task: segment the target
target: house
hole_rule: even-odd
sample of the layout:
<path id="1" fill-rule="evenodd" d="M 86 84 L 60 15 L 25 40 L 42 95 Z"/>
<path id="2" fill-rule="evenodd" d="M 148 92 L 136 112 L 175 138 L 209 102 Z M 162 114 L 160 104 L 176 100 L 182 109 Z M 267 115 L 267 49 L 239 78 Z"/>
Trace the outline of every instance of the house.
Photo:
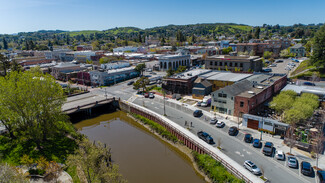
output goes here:
<path id="1" fill-rule="evenodd" d="M 174 75 L 163 80 L 162 88 L 163 88 L 169 93 L 175 94 L 173 93 L 182 94 L 190 94 L 192 93 L 192 89 L 194 85 L 194 81 L 198 78 L 198 76 L 211 72 L 211 70 L 203 69 L 194 69 L 196 70 L 192 70 Z"/>
<path id="2" fill-rule="evenodd" d="M 212 91 L 212 84 L 210 82 L 199 77 L 200 78 L 198 78 L 194 81 L 194 85 L 192 89 L 192 97 L 198 99 L 202 99 L 205 97 L 203 96 L 209 95 Z"/>
<path id="3" fill-rule="evenodd" d="M 159 57 L 158 61 L 159 59 L 160 70 L 166 71 L 167 70 L 170 68 L 174 70 L 178 70 L 176 69 L 180 66 L 184 66 L 189 67 L 190 65 L 190 55 L 185 55 L 179 54 L 177 55 L 166 55 Z"/>
<path id="4" fill-rule="evenodd" d="M 263 63 L 261 58 L 257 56 L 236 56 L 216 55 L 218 56 L 214 56 L 208 57 L 205 61 L 205 69 L 218 70 L 234 71 L 249 72 L 253 72 L 251 71 L 257 72 L 261 71 L 263 66 Z"/>
<path id="5" fill-rule="evenodd" d="M 52 66 L 52 71 L 51 75 L 56 79 L 64 81 L 68 81 L 72 78 L 76 78 L 79 71 L 86 70 L 86 68 L 82 67 L 80 67 L 80 65 L 72 63 L 64 62 L 62 62 L 57 65 L 53 67 Z"/>
<path id="6" fill-rule="evenodd" d="M 220 43 L 220 47 L 221 49 L 226 48 L 230 47 L 229 46 L 229 41 L 225 40 L 222 40 Z"/>
<path id="7" fill-rule="evenodd" d="M 296 54 L 296 57 L 305 57 L 306 55 L 306 51 L 305 47 L 302 46 L 302 44 L 297 44 L 291 47 L 290 48 L 290 52 Z"/>

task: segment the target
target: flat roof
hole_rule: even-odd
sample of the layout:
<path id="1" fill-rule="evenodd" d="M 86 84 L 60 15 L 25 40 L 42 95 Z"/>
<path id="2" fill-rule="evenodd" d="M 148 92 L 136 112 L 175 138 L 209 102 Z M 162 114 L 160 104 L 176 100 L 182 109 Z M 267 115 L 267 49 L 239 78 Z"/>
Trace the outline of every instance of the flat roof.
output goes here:
<path id="1" fill-rule="evenodd" d="M 228 81 L 235 82 L 242 80 L 251 76 L 253 75 L 251 74 L 234 73 L 230 72 L 213 72 L 211 73 L 212 74 L 208 73 L 210 76 L 205 79 L 210 80 Z"/>
<path id="2" fill-rule="evenodd" d="M 170 77 L 168 78 L 181 79 L 187 79 L 200 75 L 211 72 L 211 70 L 205 69 L 195 69 L 193 70 L 189 70 L 189 71 L 177 74 Z"/>
<path id="3" fill-rule="evenodd" d="M 297 85 L 293 85 L 289 84 L 290 85 L 286 85 L 281 91 L 293 90 L 294 91 L 298 94 L 300 95 L 302 92 L 311 93 L 315 93 L 313 92 L 319 93 L 323 93 L 325 96 L 325 89 L 323 88 L 310 86 L 300 85 L 302 86 Z"/>
<path id="4" fill-rule="evenodd" d="M 220 59 L 231 60 L 235 59 L 236 60 L 248 60 L 261 58 L 258 56 L 237 56 L 221 55 L 213 55 L 215 56 L 211 56 L 207 57 L 207 59 L 211 58 L 211 59 L 215 58 Z"/>

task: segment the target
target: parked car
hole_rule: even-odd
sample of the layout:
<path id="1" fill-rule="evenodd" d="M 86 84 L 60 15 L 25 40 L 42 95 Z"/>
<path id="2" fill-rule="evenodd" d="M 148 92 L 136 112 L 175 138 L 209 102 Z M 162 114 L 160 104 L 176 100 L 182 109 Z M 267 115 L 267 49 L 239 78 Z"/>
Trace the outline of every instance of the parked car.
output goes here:
<path id="1" fill-rule="evenodd" d="M 211 124 L 215 125 L 218 121 L 217 118 L 211 118 L 210 123 Z"/>
<path id="2" fill-rule="evenodd" d="M 276 67 L 278 65 L 274 63 L 275 64 L 271 64 L 270 67 Z"/>
<path id="3" fill-rule="evenodd" d="M 196 110 L 193 112 L 193 116 L 196 117 L 201 117 L 203 115 L 202 110 Z"/>
<path id="4" fill-rule="evenodd" d="M 131 85 L 135 82 L 133 81 L 131 81 L 127 83 L 127 85 Z"/>
<path id="5" fill-rule="evenodd" d="M 253 138 L 251 134 L 247 133 L 246 135 L 245 133 L 244 140 L 246 143 L 251 143 L 253 140 Z"/>
<path id="6" fill-rule="evenodd" d="M 292 156 L 288 156 L 287 160 L 288 158 L 287 163 L 290 168 L 297 168 L 298 164 L 298 162 L 296 158 Z"/>
<path id="7" fill-rule="evenodd" d="M 263 154 L 265 155 L 272 156 L 273 154 L 273 146 L 274 146 L 272 142 L 266 142 L 263 149 Z"/>
<path id="8" fill-rule="evenodd" d="M 282 60 L 276 60 L 275 63 L 282 63 L 284 61 Z"/>
<path id="9" fill-rule="evenodd" d="M 303 82 L 303 85 L 311 86 L 315 86 L 315 84 L 311 82 Z"/>
<path id="10" fill-rule="evenodd" d="M 213 138 L 207 133 L 202 131 L 199 131 L 197 134 L 199 138 L 206 142 L 206 143 L 210 144 L 214 144 Z"/>
<path id="11" fill-rule="evenodd" d="M 204 98 L 201 104 L 202 107 L 206 107 L 210 105 L 211 103 L 211 98 Z"/>
<path id="12" fill-rule="evenodd" d="M 325 171 L 318 170 L 317 173 L 317 175 L 319 179 L 319 183 L 325 183 Z"/>
<path id="13" fill-rule="evenodd" d="M 149 93 L 145 93 L 144 96 L 146 98 L 150 97 L 149 96 Z"/>
<path id="14" fill-rule="evenodd" d="M 244 167 L 254 174 L 256 175 L 260 175 L 261 174 L 261 170 L 251 161 L 250 160 L 246 160 L 244 163 Z"/>
<path id="15" fill-rule="evenodd" d="M 262 141 L 261 143 L 259 139 L 254 139 L 253 142 L 253 147 L 257 148 L 261 148 L 262 146 Z"/>
<path id="16" fill-rule="evenodd" d="M 199 101 L 198 101 L 196 105 L 199 106 L 201 106 L 201 103 L 203 102 Z"/>
<path id="17" fill-rule="evenodd" d="M 272 72 L 272 69 L 270 68 L 266 68 L 261 70 L 264 72 Z"/>
<path id="18" fill-rule="evenodd" d="M 286 70 L 291 71 L 291 68 L 287 66 L 285 69 Z"/>
<path id="19" fill-rule="evenodd" d="M 216 123 L 216 127 L 219 128 L 223 128 L 225 125 L 225 123 L 221 121 L 219 121 Z"/>
<path id="20" fill-rule="evenodd" d="M 302 174 L 307 176 L 311 176 L 313 172 L 313 169 L 310 163 L 305 161 L 302 161 L 301 164 L 301 172 Z"/>
<path id="21" fill-rule="evenodd" d="M 149 93 L 149 98 L 153 99 L 155 97 L 153 93 Z"/>
<path id="22" fill-rule="evenodd" d="M 276 159 L 281 160 L 285 160 L 285 155 L 283 151 L 281 150 L 277 150 L 275 155 Z"/>
<path id="23" fill-rule="evenodd" d="M 233 126 L 229 128 L 228 134 L 232 136 L 235 136 L 238 132 L 238 128 L 234 126 Z"/>

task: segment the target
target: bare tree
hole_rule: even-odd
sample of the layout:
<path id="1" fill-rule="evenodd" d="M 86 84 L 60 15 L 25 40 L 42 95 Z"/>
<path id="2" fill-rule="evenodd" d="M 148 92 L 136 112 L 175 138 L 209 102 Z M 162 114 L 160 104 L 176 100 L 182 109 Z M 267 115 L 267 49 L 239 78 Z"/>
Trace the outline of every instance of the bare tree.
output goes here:
<path id="1" fill-rule="evenodd" d="M 220 150 L 222 148 L 220 147 L 222 143 L 222 139 L 220 138 L 218 138 L 217 141 L 217 146 Z"/>
<path id="2" fill-rule="evenodd" d="M 316 167 L 318 167 L 318 161 L 320 154 L 322 154 L 324 150 L 324 146 L 325 140 L 323 129 L 321 128 L 322 129 L 318 129 L 318 131 L 314 133 L 313 132 L 312 139 L 312 143 L 313 141 L 312 146 L 313 152 L 315 152 L 316 158 Z"/>
<path id="3" fill-rule="evenodd" d="M 287 131 L 287 134 L 286 134 L 289 144 L 290 149 L 290 153 L 291 155 L 292 148 L 292 146 L 293 148 L 296 142 L 295 136 L 295 132 L 296 124 L 294 123 L 292 123 Z"/>
<path id="4" fill-rule="evenodd" d="M 4 56 L 5 55 L 0 54 L 0 65 L 1 69 L 3 72 L 3 76 L 6 76 L 7 75 L 7 71 L 10 67 L 10 59 L 9 61 L 8 57 Z"/>

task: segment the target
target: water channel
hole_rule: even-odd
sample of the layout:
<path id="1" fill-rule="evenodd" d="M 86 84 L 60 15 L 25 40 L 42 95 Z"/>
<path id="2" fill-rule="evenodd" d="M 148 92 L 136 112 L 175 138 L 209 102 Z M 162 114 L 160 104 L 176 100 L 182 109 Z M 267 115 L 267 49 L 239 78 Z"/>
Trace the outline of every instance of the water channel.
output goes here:
<path id="1" fill-rule="evenodd" d="M 92 140 L 100 141 L 107 144 L 111 147 L 113 161 L 119 165 L 120 173 L 127 179 L 129 183 L 180 183 L 184 182 L 189 183 L 201 183 L 205 182 L 202 177 L 197 174 L 196 173 L 191 164 L 184 156 L 169 145 L 153 135 L 145 128 L 137 123 L 124 112 L 119 111 L 109 114 L 105 114 L 95 118 L 85 120 L 75 124 L 81 133 L 87 135 Z"/>

